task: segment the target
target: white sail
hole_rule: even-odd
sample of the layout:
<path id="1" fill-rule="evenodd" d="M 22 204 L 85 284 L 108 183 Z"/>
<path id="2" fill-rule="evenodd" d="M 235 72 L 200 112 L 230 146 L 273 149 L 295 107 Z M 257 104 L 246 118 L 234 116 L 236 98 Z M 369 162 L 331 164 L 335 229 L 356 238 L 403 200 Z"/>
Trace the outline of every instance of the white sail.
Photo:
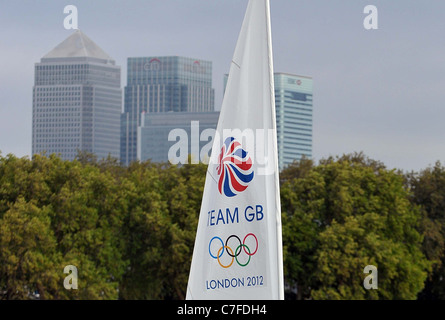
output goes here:
<path id="1" fill-rule="evenodd" d="M 231 66 L 206 178 L 187 291 L 187 299 L 284 299 L 283 278 L 281 222 L 274 92 L 269 0 L 250 0 L 239 37 Z"/>

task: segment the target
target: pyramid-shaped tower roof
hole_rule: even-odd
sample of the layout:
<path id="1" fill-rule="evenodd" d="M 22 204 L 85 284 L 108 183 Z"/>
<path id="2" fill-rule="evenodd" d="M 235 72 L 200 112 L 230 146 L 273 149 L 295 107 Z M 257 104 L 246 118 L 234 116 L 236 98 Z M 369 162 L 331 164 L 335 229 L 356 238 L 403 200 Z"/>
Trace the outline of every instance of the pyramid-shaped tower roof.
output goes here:
<path id="1" fill-rule="evenodd" d="M 79 30 L 77 30 L 43 57 L 42 59 L 65 58 L 86 57 L 99 59 L 114 63 L 114 60 L 106 53 L 93 41 L 89 38 L 82 32 Z"/>

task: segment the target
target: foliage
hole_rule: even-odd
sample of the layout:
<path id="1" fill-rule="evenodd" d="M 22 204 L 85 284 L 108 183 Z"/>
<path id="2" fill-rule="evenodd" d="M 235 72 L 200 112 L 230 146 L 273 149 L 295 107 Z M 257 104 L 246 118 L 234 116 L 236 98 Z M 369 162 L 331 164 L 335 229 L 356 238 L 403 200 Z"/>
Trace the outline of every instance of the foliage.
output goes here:
<path id="1" fill-rule="evenodd" d="M 318 166 L 309 167 L 310 163 L 306 161 L 296 163 L 285 170 L 293 171 L 294 179 L 286 178 L 281 187 L 285 252 L 285 277 L 290 286 L 297 286 L 297 298 L 332 299 L 414 299 L 423 286 L 430 264 L 421 250 L 422 236 L 418 230 L 420 217 L 419 208 L 409 202 L 409 192 L 404 187 L 404 177 L 392 170 L 387 170 L 382 164 L 366 158 L 361 153 L 335 159 L 331 158 L 322 160 Z M 364 268 L 367 264 L 378 267 L 378 290 L 367 290 L 363 288 Z"/>
<path id="2" fill-rule="evenodd" d="M 126 263 L 122 257 L 125 242 L 119 236 L 122 225 L 124 195 L 109 173 L 100 171 L 97 166 L 83 165 L 79 161 L 68 162 L 54 156 L 48 157 L 35 156 L 32 161 L 24 158 L 19 159 L 11 155 L 5 158 L 0 158 L 0 213 L 2 230 L 0 234 L 0 265 L 4 267 L 0 279 L 0 291 L 6 291 L 5 298 L 22 298 L 38 292 L 41 298 L 113 299 L 118 297 L 118 281 L 124 270 Z M 63 289 L 63 270 L 65 265 L 76 265 L 79 270 L 80 289 L 70 291 Z"/>
<path id="3" fill-rule="evenodd" d="M 0 299 L 184 299 L 205 178 L 206 165 L 178 165 L 136 162 L 127 167 L 121 166 L 115 158 L 100 160 L 88 153 L 80 153 L 75 161 L 64 161 L 53 155 L 49 157 L 18 158 L 12 155 L 0 158 Z M 367 158 L 361 153 L 334 158 L 323 159 L 317 165 L 307 159 L 296 162 L 281 172 L 281 191 L 285 280 L 288 288 L 288 296 L 300 299 L 414 299 L 420 291 L 420 298 L 444 298 L 444 246 L 445 168 L 438 164 L 419 173 L 405 176 L 400 172 L 386 169 L 382 163 Z M 78 290 L 66 290 L 63 286 L 65 265 L 77 266 L 79 273 Z M 365 265 L 375 265 L 379 270 L 378 290 L 364 290 Z"/>
<path id="4" fill-rule="evenodd" d="M 412 190 L 412 202 L 421 206 L 422 212 L 422 217 L 421 230 L 424 235 L 423 246 L 423 250 L 429 260 L 433 262 L 433 269 L 425 284 L 425 289 L 419 295 L 419 299 L 445 299 L 445 167 L 438 161 L 434 167 L 427 168 L 418 174 L 412 173 L 408 175 L 407 180 L 408 187 Z"/>
<path id="5" fill-rule="evenodd" d="M 81 152 L 75 161 L 64 161 L 53 155 L 48 158 L 36 155 L 31 160 L 10 155 L 0 158 L 0 298 L 9 299 L 39 298 L 44 299 L 161 299 L 179 299 L 184 298 L 205 177 L 206 166 L 202 165 L 189 165 L 179 168 L 174 166 L 149 163 L 134 163 L 128 168 L 123 167 L 115 160 L 110 158 L 100 161 L 93 155 Z M 67 264 L 77 266 L 79 273 L 79 289 L 70 291 L 63 288 L 64 268 Z"/>

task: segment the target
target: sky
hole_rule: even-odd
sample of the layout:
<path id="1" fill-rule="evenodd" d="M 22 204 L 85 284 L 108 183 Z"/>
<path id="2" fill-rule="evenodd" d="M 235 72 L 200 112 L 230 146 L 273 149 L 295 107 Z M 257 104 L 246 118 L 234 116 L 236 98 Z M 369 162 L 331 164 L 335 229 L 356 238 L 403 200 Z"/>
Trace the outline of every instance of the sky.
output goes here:
<path id="1" fill-rule="evenodd" d="M 371 158 L 384 162 L 388 168 L 419 171 L 439 160 L 445 163 L 445 18 L 445 1 L 389 0 L 271 0 L 271 13 L 274 63 L 275 71 L 310 76 L 314 81 L 313 156 L 316 161 L 326 157 L 362 151 Z M 248 0 L 81 0 L 0 0 L 0 152 L 4 156 L 10 152 L 20 157 L 31 155 L 32 119 L 32 90 L 34 79 L 34 64 L 74 31 L 64 29 L 63 21 L 66 16 L 63 12 L 65 5 L 75 5 L 78 10 L 80 29 L 114 59 L 122 69 L 122 87 L 126 86 L 126 62 L 128 57 L 176 55 L 213 61 L 213 86 L 216 90 L 215 109 L 219 109 L 222 103 L 223 75 L 228 72 Z M 378 10 L 378 30 L 366 30 L 363 25 L 365 5 L 375 5 Z"/>

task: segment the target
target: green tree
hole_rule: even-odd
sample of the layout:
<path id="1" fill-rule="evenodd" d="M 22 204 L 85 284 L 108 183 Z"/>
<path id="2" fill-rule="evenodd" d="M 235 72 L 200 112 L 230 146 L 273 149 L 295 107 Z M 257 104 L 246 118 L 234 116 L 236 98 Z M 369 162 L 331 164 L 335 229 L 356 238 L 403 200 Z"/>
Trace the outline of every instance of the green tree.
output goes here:
<path id="1" fill-rule="evenodd" d="M 37 298 L 37 292 L 42 299 L 183 299 L 185 294 L 207 167 L 203 165 L 174 166 L 166 163 L 136 162 L 127 167 L 110 157 L 99 161 L 94 155 L 82 152 L 75 161 L 65 161 L 54 155 L 48 157 L 35 155 L 32 159 L 0 155 L 0 299 Z M 434 263 L 426 288 L 420 298 L 443 298 L 444 244 L 445 169 L 439 164 L 420 173 L 404 176 L 398 171 L 386 169 L 382 163 L 366 158 L 362 153 L 321 160 L 317 166 L 308 158 L 293 164 L 280 173 L 283 230 L 284 268 L 286 284 L 297 289 L 297 299 L 414 299 L 422 286 Z M 363 267 L 375 264 L 379 273 L 378 290 L 364 290 L 363 285 Z M 63 286 L 65 265 L 77 266 L 79 274 L 79 290 L 66 290 Z"/>
<path id="2" fill-rule="evenodd" d="M 146 161 L 145 163 L 134 163 L 129 166 L 127 198 L 129 202 L 127 228 L 126 233 L 129 239 L 128 256 L 131 265 L 125 274 L 121 287 L 121 297 L 125 299 L 184 299 L 187 282 L 201 201 L 206 165 L 187 165 L 180 168 L 167 164 L 154 164 Z"/>
<path id="3" fill-rule="evenodd" d="M 433 268 L 425 284 L 425 288 L 419 295 L 419 299 L 445 299 L 445 168 L 439 161 L 433 166 L 422 171 L 418 174 L 412 173 L 407 176 L 408 184 L 412 192 L 412 202 L 422 207 L 422 218 L 420 230 L 424 234 L 424 238 L 422 248 L 425 254 L 433 263 Z"/>
<path id="4" fill-rule="evenodd" d="M 124 234 L 128 244 L 125 257 L 129 261 L 129 265 L 120 284 L 120 297 L 124 299 L 158 299 L 162 297 L 163 278 L 160 274 L 162 259 L 167 247 L 167 233 L 169 226 L 166 214 L 166 205 L 162 198 L 162 186 L 159 176 L 159 170 L 158 166 L 149 162 L 141 163 L 134 162 L 129 166 L 127 174 L 122 183 L 122 187 L 125 191 L 127 201 Z"/>
<path id="5" fill-rule="evenodd" d="M 0 221 L 0 290 L 3 294 L 3 299 L 21 299 L 32 298 L 34 293 L 38 292 L 41 299 L 57 298 L 57 284 L 62 280 L 62 272 L 57 273 L 61 258 L 57 250 L 56 240 L 51 230 L 48 208 L 39 209 L 35 204 L 27 202 L 20 196 L 15 203 L 4 214 Z"/>
<path id="6" fill-rule="evenodd" d="M 125 198 L 115 178 L 109 173 L 102 171 L 95 164 L 82 164 L 77 161 L 64 161 L 52 154 L 49 158 L 35 155 L 32 160 L 10 156 L 0 158 L 0 205 L 2 260 L 5 265 L 0 278 L 0 292 L 6 292 L 5 298 L 22 298 L 37 290 L 41 299 L 49 298 L 68 299 L 109 299 L 118 297 L 118 284 L 126 266 L 126 262 L 122 257 L 126 241 L 120 236 L 125 209 Z M 79 290 L 66 290 L 63 286 L 63 270 L 65 265 L 75 265 L 79 271 Z M 34 276 L 23 271 L 32 269 Z M 14 262 L 19 263 L 16 270 L 12 266 Z M 10 252 L 18 252 L 16 258 Z M 20 264 L 25 260 L 30 264 Z"/>
<path id="7" fill-rule="evenodd" d="M 419 208 L 409 202 L 409 192 L 405 189 L 403 176 L 393 170 L 387 170 L 381 163 L 371 160 L 360 154 L 342 156 L 336 159 L 330 158 L 320 161 L 320 165 L 314 166 L 308 171 L 308 163 L 296 164 L 285 170 L 293 170 L 296 178 L 287 177 L 282 185 L 283 239 L 285 250 L 286 282 L 298 288 L 298 298 L 333 299 L 414 299 L 423 286 L 430 264 L 420 249 L 422 238 L 417 229 L 419 225 Z M 366 265 L 375 265 L 379 272 L 379 290 L 364 290 L 363 285 L 363 270 Z"/>

